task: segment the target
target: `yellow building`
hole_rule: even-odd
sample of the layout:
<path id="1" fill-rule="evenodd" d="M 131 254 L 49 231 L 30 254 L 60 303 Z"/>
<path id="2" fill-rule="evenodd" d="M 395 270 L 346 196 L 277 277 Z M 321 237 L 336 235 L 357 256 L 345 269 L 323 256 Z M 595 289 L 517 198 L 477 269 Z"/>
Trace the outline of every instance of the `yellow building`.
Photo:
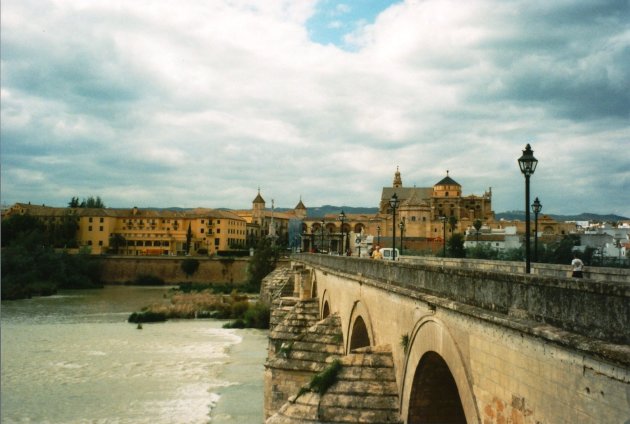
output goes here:
<path id="1" fill-rule="evenodd" d="M 76 219 L 77 229 L 76 238 L 80 249 L 94 254 L 113 253 L 129 255 L 175 255 L 194 254 L 213 255 L 219 251 L 245 247 L 246 235 L 246 220 L 231 212 L 211 209 L 197 209 L 190 211 L 155 210 L 134 208 L 130 209 L 93 208 L 58 208 L 19 203 L 9 209 L 5 215 L 26 214 L 37 217 L 49 228 L 65 219 Z"/>
<path id="2" fill-rule="evenodd" d="M 248 246 L 255 246 L 258 240 L 263 237 L 273 237 L 279 245 L 290 245 L 290 238 L 293 222 L 300 222 L 306 218 L 307 210 L 301 199 L 294 209 L 281 212 L 275 209 L 274 201 L 272 199 L 272 209 L 266 209 L 266 202 L 260 193 L 260 188 L 252 203 L 252 208 L 247 210 L 236 210 L 232 212 L 239 216 L 247 222 L 247 242 Z"/>

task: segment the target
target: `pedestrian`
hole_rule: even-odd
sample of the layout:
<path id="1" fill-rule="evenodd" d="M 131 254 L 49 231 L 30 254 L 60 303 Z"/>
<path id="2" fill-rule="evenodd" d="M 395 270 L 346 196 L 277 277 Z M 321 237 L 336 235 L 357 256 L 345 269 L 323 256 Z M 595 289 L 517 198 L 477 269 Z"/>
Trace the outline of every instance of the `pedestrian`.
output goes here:
<path id="1" fill-rule="evenodd" d="M 581 259 L 578 258 L 577 254 L 574 254 L 574 257 L 571 263 L 572 269 L 572 277 L 575 278 L 583 278 L 583 270 L 584 264 Z"/>
<path id="2" fill-rule="evenodd" d="M 379 260 L 383 258 L 382 255 L 382 253 L 380 251 L 380 246 L 377 245 L 373 253 L 372 254 L 372 259 Z"/>

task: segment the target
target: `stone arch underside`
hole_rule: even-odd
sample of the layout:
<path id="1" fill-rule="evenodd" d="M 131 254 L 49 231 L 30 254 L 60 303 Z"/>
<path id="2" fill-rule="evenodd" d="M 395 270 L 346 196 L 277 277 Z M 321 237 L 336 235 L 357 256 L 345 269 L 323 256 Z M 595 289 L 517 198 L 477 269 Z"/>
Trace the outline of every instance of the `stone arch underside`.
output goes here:
<path id="1" fill-rule="evenodd" d="M 370 346 L 370 339 L 368 334 L 367 327 L 362 317 L 358 316 L 355 320 L 352 329 L 350 339 L 350 346 L 349 348 L 351 352 L 359 348 L 366 347 Z"/>
<path id="2" fill-rule="evenodd" d="M 404 366 L 401 396 L 401 416 L 409 419 L 408 423 L 435 423 L 439 422 L 454 423 L 480 423 L 479 413 L 472 388 L 472 380 L 470 372 L 456 343 L 450 334 L 446 325 L 432 316 L 421 319 L 416 324 L 410 336 L 407 359 Z M 427 408 L 441 408 L 443 399 L 450 409 L 461 404 L 461 411 L 455 413 L 451 416 L 447 415 L 443 416 L 435 414 L 423 415 Z M 425 401 L 434 406 L 420 406 L 417 400 L 418 396 L 423 396 Z"/>
<path id="3" fill-rule="evenodd" d="M 410 394 L 407 424 L 466 424 L 465 416 L 455 381 L 446 363 L 441 356 L 434 352 L 427 352 L 421 359 L 416 369 Z"/>
<path id="4" fill-rule="evenodd" d="M 331 302 L 330 296 L 330 292 L 328 290 L 324 290 L 324 292 L 322 295 L 320 302 L 320 318 L 323 319 L 330 315 L 332 313 L 332 309 L 333 305 Z"/>
<path id="5" fill-rule="evenodd" d="M 375 345 L 375 340 L 371 323 L 369 312 L 364 303 L 360 301 L 355 301 L 351 312 L 349 324 L 346 332 L 347 348 L 346 353 L 350 353 L 352 350 Z"/>

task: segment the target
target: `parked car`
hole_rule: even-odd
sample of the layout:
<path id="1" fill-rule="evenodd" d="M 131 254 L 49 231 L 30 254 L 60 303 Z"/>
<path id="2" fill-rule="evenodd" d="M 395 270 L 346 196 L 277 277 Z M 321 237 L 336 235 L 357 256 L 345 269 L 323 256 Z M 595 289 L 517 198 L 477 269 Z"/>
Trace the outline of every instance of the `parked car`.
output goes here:
<path id="1" fill-rule="evenodd" d="M 393 250 L 395 249 L 390 248 L 381 248 L 380 251 L 382 255 L 384 260 L 393 260 Z M 399 260 L 400 256 L 399 250 L 395 248 L 396 261 L 397 260 Z"/>

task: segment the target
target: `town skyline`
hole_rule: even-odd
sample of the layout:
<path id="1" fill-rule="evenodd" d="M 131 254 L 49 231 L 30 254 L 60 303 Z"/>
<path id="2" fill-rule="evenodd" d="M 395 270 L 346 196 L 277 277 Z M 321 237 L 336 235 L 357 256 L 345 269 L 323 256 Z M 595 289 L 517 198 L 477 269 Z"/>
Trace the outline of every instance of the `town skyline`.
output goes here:
<path id="1" fill-rule="evenodd" d="M 630 158 L 626 152 L 630 135 L 629 10 L 625 2 L 589 3 L 575 0 L 559 3 L 504 2 L 492 0 L 464 3 L 446 0 L 358 1 L 304 0 L 181 2 L 40 1 L 7 0 L 2 3 L 0 169 L 0 202 L 6 206 L 23 201 L 64 207 L 72 196 L 100 196 L 108 207 L 202 207 L 240 209 L 249 206 L 259 186 L 267 203 L 292 208 L 301 198 L 306 205 L 345 204 L 366 207 L 377 205 L 382 187 L 390 186 L 395 169 L 400 166 L 404 187 L 430 187 L 445 176 L 447 169 L 466 194 L 481 195 L 491 187 L 494 211 L 524 210 L 524 179 L 516 162 L 529 142 L 539 163 L 531 182 L 531 200 L 539 196 L 544 213 L 568 214 L 585 212 L 630 216 Z"/>

